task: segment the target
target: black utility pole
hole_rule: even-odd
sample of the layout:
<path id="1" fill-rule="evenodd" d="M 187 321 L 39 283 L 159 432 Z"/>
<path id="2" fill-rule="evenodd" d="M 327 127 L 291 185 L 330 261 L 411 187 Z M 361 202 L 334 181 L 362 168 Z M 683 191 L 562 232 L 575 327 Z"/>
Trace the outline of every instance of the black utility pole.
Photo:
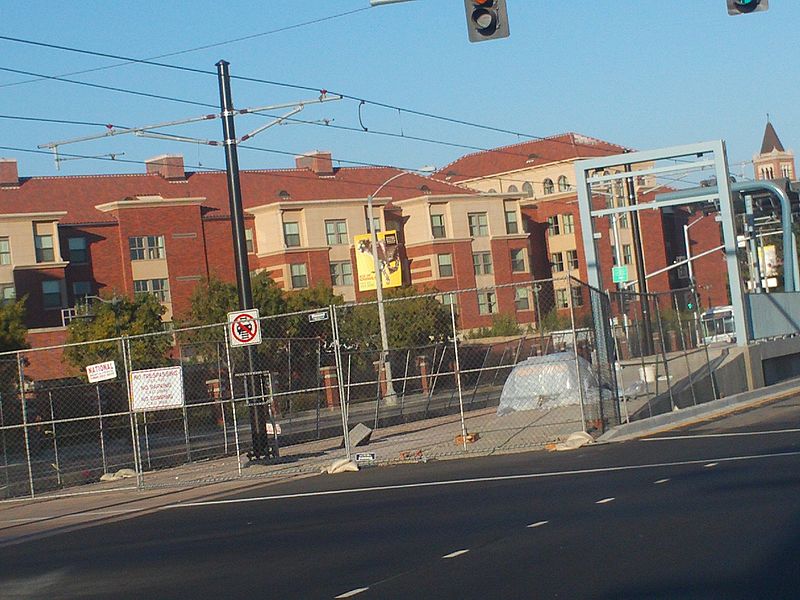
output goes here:
<path id="1" fill-rule="evenodd" d="M 221 59 L 217 64 L 226 163 L 231 225 L 234 245 L 234 253 L 240 310 L 248 310 L 253 308 L 253 303 L 246 242 L 236 139 L 234 123 L 232 95 L 230 85 L 229 63 Z M 252 450 L 247 454 L 252 460 L 268 457 L 268 439 L 266 429 L 266 412 L 264 404 L 249 404 L 250 423 L 252 438 Z M 251 345 L 246 347 L 250 374 L 254 372 L 255 356 Z M 248 386 L 255 394 L 255 386 Z"/>
<path id="2" fill-rule="evenodd" d="M 645 355 L 653 354 L 652 326 L 651 321 L 644 263 L 644 256 L 640 232 L 639 211 L 633 210 L 631 216 L 631 223 L 633 242 L 636 254 L 636 271 L 643 325 L 643 346 L 642 350 Z M 636 206 L 637 202 L 633 180 L 632 176 L 625 178 L 629 206 Z M 630 164 L 624 164 L 624 171 L 630 174 L 631 168 Z"/>

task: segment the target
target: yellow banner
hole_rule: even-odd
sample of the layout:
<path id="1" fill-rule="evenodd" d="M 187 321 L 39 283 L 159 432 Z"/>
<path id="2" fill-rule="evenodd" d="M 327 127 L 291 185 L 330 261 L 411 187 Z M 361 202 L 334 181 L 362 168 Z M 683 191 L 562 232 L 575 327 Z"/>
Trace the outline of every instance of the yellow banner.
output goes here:
<path id="1" fill-rule="evenodd" d="M 377 232 L 377 243 L 378 259 L 382 276 L 382 288 L 398 287 L 402 285 L 402 273 L 397 235 L 395 230 L 384 232 Z M 354 236 L 354 241 L 359 291 L 376 290 L 376 282 L 370 233 Z"/>

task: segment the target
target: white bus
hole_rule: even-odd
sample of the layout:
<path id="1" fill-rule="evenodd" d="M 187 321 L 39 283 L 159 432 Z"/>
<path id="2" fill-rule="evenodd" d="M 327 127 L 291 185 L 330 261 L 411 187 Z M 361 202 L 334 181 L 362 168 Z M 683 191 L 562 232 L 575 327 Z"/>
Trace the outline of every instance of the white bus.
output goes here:
<path id="1" fill-rule="evenodd" d="M 732 305 L 711 308 L 704 312 L 700 317 L 704 342 L 706 343 L 721 342 L 733 343 L 736 339 Z"/>

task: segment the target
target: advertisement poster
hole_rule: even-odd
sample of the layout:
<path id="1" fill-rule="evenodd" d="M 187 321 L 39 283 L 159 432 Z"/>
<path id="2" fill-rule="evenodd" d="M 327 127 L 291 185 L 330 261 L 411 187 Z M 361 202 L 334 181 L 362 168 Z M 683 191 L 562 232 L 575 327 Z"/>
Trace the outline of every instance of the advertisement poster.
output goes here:
<path id="1" fill-rule="evenodd" d="M 385 232 L 377 232 L 377 246 L 379 263 L 381 267 L 382 288 L 398 287 L 402 285 L 402 273 L 398 241 L 396 231 L 392 230 Z M 374 261 L 372 253 L 371 234 L 363 234 L 354 237 L 354 242 L 359 291 L 376 290 L 376 282 L 374 268 Z"/>

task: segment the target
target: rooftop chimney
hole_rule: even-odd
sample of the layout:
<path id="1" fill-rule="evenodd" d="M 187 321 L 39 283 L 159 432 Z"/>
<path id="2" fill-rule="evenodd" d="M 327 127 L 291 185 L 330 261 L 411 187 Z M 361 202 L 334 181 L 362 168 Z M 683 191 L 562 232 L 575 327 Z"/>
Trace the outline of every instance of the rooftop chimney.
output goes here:
<path id="1" fill-rule="evenodd" d="M 182 155 L 161 155 L 156 157 L 146 160 L 146 170 L 147 174 L 156 173 L 170 181 L 179 180 L 185 180 L 184 162 Z"/>
<path id="2" fill-rule="evenodd" d="M 18 168 L 16 159 L 4 159 L 0 158 L 0 187 L 18 187 L 19 185 Z"/>
<path id="3" fill-rule="evenodd" d="M 334 171 L 333 169 L 331 152 L 327 151 L 315 151 L 295 157 L 296 163 L 296 168 L 301 169 L 306 168 L 318 175 L 333 175 Z"/>

